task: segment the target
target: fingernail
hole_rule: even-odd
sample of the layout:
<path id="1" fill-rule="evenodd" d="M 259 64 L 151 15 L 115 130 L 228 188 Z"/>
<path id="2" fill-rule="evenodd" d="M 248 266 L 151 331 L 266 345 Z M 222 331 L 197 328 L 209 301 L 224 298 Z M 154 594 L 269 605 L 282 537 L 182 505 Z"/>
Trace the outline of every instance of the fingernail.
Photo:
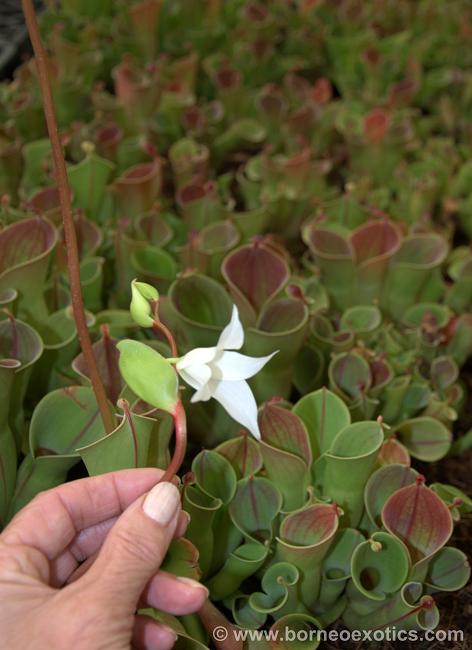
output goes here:
<path id="1" fill-rule="evenodd" d="M 171 523 L 180 508 L 180 494 L 178 490 L 173 484 L 166 482 L 162 482 L 153 487 L 146 497 L 143 504 L 143 509 L 144 513 L 160 525 L 165 526 Z"/>
<path id="2" fill-rule="evenodd" d="M 198 589 L 205 592 L 208 597 L 209 594 L 209 590 L 202 584 L 195 580 L 186 577 L 180 576 L 176 576 L 176 579 L 180 582 L 191 588 Z"/>
<path id="3" fill-rule="evenodd" d="M 177 633 L 173 629 L 168 626 L 161 623 L 160 622 L 160 626 L 162 630 L 163 631 L 173 638 L 174 643 L 177 641 L 178 637 Z"/>
<path id="4" fill-rule="evenodd" d="M 182 511 L 182 515 L 184 518 L 186 522 L 187 527 L 191 520 L 191 517 L 189 513 L 185 511 Z"/>

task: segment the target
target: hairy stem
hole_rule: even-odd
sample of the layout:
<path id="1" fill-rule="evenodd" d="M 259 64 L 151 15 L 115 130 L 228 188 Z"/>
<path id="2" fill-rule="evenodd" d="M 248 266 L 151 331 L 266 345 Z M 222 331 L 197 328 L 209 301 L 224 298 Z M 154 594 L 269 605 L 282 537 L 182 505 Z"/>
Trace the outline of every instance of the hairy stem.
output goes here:
<path id="1" fill-rule="evenodd" d="M 51 86 L 48 73 L 47 54 L 42 42 L 34 9 L 31 0 L 22 0 L 22 6 L 28 31 L 35 57 L 43 102 L 44 112 L 52 148 L 55 172 L 58 188 L 67 253 L 68 271 L 72 305 L 79 340 L 102 419 L 106 431 L 110 432 L 115 428 L 114 418 L 109 408 L 105 390 L 97 367 L 87 326 L 86 318 L 80 281 L 80 265 L 75 227 L 72 214 L 71 199 L 66 167 L 57 122 Z"/>

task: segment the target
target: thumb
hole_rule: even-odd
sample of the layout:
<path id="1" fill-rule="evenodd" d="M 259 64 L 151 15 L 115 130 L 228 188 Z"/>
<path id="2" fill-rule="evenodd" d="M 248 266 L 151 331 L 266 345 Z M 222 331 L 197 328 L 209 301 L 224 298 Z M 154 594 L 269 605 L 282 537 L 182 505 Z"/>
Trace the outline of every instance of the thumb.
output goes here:
<path id="1" fill-rule="evenodd" d="M 107 536 L 98 556 L 91 568 L 78 582 L 84 583 L 89 581 L 95 597 L 113 598 L 114 607 L 122 607 L 125 613 L 134 613 L 141 594 L 147 583 L 157 572 L 164 558 L 175 531 L 181 509 L 179 490 L 172 483 L 162 482 L 154 486 L 148 494 L 138 499 L 125 510 Z"/>

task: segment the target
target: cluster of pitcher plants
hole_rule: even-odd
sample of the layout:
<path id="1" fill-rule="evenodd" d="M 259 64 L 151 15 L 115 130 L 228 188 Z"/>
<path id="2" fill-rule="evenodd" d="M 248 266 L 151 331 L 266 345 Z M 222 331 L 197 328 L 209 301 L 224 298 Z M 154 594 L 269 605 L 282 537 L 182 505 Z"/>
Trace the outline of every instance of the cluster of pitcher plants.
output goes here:
<path id="1" fill-rule="evenodd" d="M 472 447 L 472 432 L 463 431 L 462 418 L 468 397 L 461 370 L 472 355 L 472 130 L 471 13 L 466 2 L 386 1 L 380 16 L 376 2 L 208 0 L 63 0 L 59 7 L 52 3 L 40 20 L 72 204 L 85 318 L 104 398 L 100 399 L 77 319 L 63 201 L 43 110 L 43 91 L 33 58 L 26 60 L 0 88 L 0 528 L 36 494 L 86 470 L 90 475 L 127 468 L 152 466 L 179 472 L 184 509 L 192 516 L 186 537 L 172 542 L 164 569 L 205 582 L 216 619 L 247 629 L 323 629 L 338 621 L 353 630 L 436 628 L 441 618 L 433 594 L 461 589 L 471 576 L 465 553 L 447 544 L 455 526 L 472 508 L 472 500 L 453 485 L 427 482 L 427 465 Z M 180 648 L 196 650 L 210 645 L 207 616 L 169 617 L 154 609 L 151 614 L 177 630 Z M 318 641 L 298 644 L 314 650 Z M 418 459 L 426 477 L 413 468 Z"/>

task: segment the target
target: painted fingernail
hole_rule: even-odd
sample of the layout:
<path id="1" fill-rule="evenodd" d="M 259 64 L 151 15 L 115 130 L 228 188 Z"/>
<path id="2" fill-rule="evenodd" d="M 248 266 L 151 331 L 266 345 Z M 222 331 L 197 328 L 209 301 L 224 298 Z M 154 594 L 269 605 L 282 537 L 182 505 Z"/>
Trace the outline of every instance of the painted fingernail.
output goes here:
<path id="1" fill-rule="evenodd" d="M 202 584 L 195 580 L 185 577 L 181 576 L 177 576 L 176 578 L 177 580 L 185 585 L 194 589 L 198 589 L 205 592 L 208 597 L 209 594 L 209 590 Z"/>
<path id="2" fill-rule="evenodd" d="M 180 510 L 180 494 L 178 490 L 173 484 L 166 482 L 162 482 L 153 487 L 146 497 L 143 504 L 143 509 L 144 513 L 160 525 L 165 526 L 170 524 Z"/>

